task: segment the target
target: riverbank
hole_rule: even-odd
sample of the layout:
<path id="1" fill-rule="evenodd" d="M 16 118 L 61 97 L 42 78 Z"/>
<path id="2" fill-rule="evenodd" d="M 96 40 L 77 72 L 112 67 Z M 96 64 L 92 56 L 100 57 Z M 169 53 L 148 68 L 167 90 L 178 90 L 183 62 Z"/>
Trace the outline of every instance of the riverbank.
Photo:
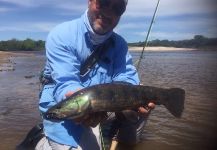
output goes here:
<path id="1" fill-rule="evenodd" d="M 146 46 L 145 51 L 156 52 L 164 52 L 177 51 L 175 52 L 180 51 L 196 51 L 194 50 L 199 51 L 208 51 L 217 50 L 217 47 L 215 46 L 210 46 L 198 48 L 185 48 L 169 47 L 158 46 L 154 46 L 152 47 L 147 47 Z M 134 46 L 130 46 L 128 47 L 129 51 L 134 52 L 141 52 L 143 49 L 143 47 Z"/>
<path id="2" fill-rule="evenodd" d="M 35 56 L 35 52 L 36 53 L 40 51 L 1 51 L 0 49 L 0 71 L 13 71 L 14 69 L 14 65 L 13 58 L 16 57 L 33 56 Z M 158 46 L 160 47 L 155 46 L 153 47 L 147 47 L 146 46 L 145 51 L 156 52 L 169 52 L 176 51 L 174 52 L 183 51 L 198 51 L 196 50 L 202 51 L 213 50 L 217 50 L 217 47 L 210 47 L 198 48 L 184 48 L 168 47 Z M 143 49 L 143 47 L 133 46 L 129 46 L 128 48 L 130 52 L 141 52 Z"/>
<path id="3" fill-rule="evenodd" d="M 160 46 L 162 47 L 147 47 L 146 46 L 145 51 L 151 51 L 155 52 L 154 51 L 158 52 L 162 52 L 175 51 L 189 51 L 198 50 L 200 49 L 192 48 L 183 48 L 169 47 L 164 47 Z M 141 52 L 143 49 L 143 47 L 139 47 L 135 46 L 131 47 L 133 46 L 130 46 L 128 47 L 129 51 L 134 52 Z"/>

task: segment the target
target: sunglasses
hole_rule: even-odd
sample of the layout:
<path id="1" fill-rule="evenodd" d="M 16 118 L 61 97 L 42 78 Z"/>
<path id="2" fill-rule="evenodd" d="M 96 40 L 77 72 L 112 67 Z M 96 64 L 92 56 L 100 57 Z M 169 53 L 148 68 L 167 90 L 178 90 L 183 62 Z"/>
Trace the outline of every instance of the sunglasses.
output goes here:
<path id="1" fill-rule="evenodd" d="M 112 0 L 96 0 L 99 6 L 99 9 L 108 9 L 108 8 L 112 10 L 116 16 L 121 16 L 124 12 L 126 9 L 126 2 L 123 0 L 118 0 L 115 2 L 110 1 Z"/>

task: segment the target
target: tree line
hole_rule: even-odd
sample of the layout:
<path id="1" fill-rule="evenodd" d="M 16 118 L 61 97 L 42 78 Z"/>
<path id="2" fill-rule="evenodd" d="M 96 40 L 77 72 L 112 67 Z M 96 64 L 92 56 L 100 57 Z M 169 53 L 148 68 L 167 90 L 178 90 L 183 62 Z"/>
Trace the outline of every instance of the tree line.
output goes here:
<path id="1" fill-rule="evenodd" d="M 208 47 L 217 46 L 217 38 L 208 38 L 202 35 L 195 35 L 193 39 L 185 40 L 174 41 L 172 40 L 158 40 L 160 39 L 153 40 L 148 42 L 148 46 L 163 46 L 167 47 L 188 48 L 201 48 Z M 35 51 L 44 50 L 45 48 L 45 41 L 39 40 L 36 41 L 28 38 L 24 40 L 11 39 L 11 40 L 4 41 L 0 41 L 0 50 L 5 51 Z M 143 46 L 144 44 L 144 42 L 137 42 L 133 43 L 128 43 L 128 46 Z"/>
<path id="2" fill-rule="evenodd" d="M 5 51 L 31 51 L 44 50 L 45 48 L 45 41 L 39 40 L 35 41 L 31 39 L 27 38 L 28 39 L 22 40 L 13 39 L 5 41 L 0 41 L 0 50 Z"/>
<path id="3" fill-rule="evenodd" d="M 148 46 L 162 46 L 169 47 L 186 48 L 201 48 L 208 47 L 217 46 L 217 38 L 208 38 L 202 35 L 195 35 L 193 39 L 185 40 L 174 41 L 172 40 L 158 40 L 160 39 L 153 40 L 148 42 Z M 130 43 L 127 45 L 132 46 L 143 46 L 144 44 L 144 42 L 136 42 L 134 43 Z"/>

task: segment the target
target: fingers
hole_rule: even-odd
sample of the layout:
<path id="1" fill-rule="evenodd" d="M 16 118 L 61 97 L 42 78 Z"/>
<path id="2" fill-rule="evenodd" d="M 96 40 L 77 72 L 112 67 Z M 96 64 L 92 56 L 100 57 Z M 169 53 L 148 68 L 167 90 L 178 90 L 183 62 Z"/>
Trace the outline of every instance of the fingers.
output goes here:
<path id="1" fill-rule="evenodd" d="M 74 92 L 75 91 L 70 91 L 65 94 L 66 97 L 70 97 Z"/>
<path id="2" fill-rule="evenodd" d="M 150 111 L 149 110 L 148 108 L 140 107 L 139 106 L 138 111 L 138 112 L 142 114 L 146 114 Z"/>
<path id="3" fill-rule="evenodd" d="M 151 110 L 155 108 L 155 104 L 151 102 L 148 104 L 148 106 Z"/>
<path id="4" fill-rule="evenodd" d="M 77 89 L 74 91 L 69 91 L 65 94 L 66 98 L 69 97 L 74 93 L 80 90 L 81 89 Z"/>
<path id="5" fill-rule="evenodd" d="M 153 110 L 155 108 L 155 104 L 151 102 L 149 103 L 148 104 L 148 105 L 144 107 L 139 107 L 138 110 L 139 115 L 146 117 L 150 114 L 151 110 Z"/>
<path id="6" fill-rule="evenodd" d="M 151 102 L 149 103 L 148 104 L 148 105 L 144 107 L 140 107 L 138 108 L 138 112 L 143 113 L 147 113 L 153 109 L 155 108 L 155 104 Z"/>

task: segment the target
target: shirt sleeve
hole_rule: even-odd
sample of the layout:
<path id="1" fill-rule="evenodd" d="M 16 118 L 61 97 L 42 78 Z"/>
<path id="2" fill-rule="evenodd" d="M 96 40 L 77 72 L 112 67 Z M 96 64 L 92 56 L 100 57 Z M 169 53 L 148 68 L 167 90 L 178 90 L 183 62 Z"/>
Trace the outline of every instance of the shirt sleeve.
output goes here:
<path id="1" fill-rule="evenodd" d="M 80 81 L 80 63 L 78 59 L 76 50 L 66 41 L 69 41 L 69 37 L 64 37 L 60 35 L 56 34 L 60 32 L 54 30 L 53 32 L 49 34 L 46 43 L 46 52 L 47 60 L 50 66 L 51 70 L 51 76 L 55 83 L 55 87 L 53 93 L 54 99 L 58 102 L 65 98 L 65 94 L 69 91 L 75 91 L 83 88 L 83 87 Z"/>
<path id="2" fill-rule="evenodd" d="M 123 40 L 119 41 L 115 43 L 118 43 L 114 58 L 114 67 L 113 78 L 113 82 L 119 81 L 126 82 L 136 85 L 140 84 L 139 83 L 139 80 L 136 68 L 134 66 L 132 60 L 132 56 L 129 54 L 128 49 L 127 43 Z"/>

